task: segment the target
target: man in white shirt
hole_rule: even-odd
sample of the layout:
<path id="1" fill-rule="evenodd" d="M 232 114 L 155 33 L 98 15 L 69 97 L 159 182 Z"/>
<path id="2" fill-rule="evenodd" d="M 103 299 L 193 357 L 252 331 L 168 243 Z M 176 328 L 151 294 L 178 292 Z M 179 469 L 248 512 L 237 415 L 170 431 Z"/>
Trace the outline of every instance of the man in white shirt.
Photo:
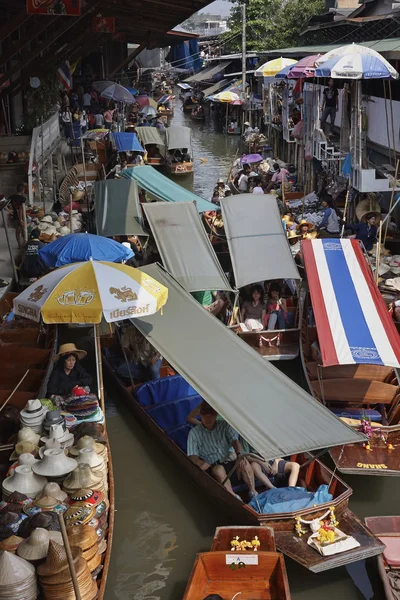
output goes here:
<path id="1" fill-rule="evenodd" d="M 91 104 L 91 97 L 89 93 L 87 92 L 85 92 L 83 96 L 83 105 L 86 110 L 87 110 L 90 108 Z"/>
<path id="2" fill-rule="evenodd" d="M 254 187 L 252 193 L 255 194 L 264 194 L 264 192 L 263 187 L 262 189 L 260 182 L 258 185 Z"/>
<path id="3" fill-rule="evenodd" d="M 248 189 L 248 175 L 244 172 L 242 172 L 239 178 L 238 183 L 238 188 L 241 193 L 247 193 Z"/>

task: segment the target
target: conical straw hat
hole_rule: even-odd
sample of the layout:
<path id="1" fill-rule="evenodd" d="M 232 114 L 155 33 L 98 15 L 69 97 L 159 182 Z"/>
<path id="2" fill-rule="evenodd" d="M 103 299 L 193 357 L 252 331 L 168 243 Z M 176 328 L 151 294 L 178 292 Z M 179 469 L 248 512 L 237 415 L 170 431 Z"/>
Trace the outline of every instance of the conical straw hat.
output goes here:
<path id="1" fill-rule="evenodd" d="M 0 550 L 5 550 L 9 552 L 14 553 L 19 545 L 24 539 L 23 537 L 13 535 L 0 542 Z"/>
<path id="2" fill-rule="evenodd" d="M 46 561 L 42 564 L 38 566 L 37 571 L 38 575 L 42 577 L 43 576 L 54 575 L 58 573 L 68 566 L 68 564 L 65 547 L 52 540 L 50 540 Z M 73 561 L 75 564 L 82 555 L 81 549 L 73 547 L 71 550 Z"/>
<path id="3" fill-rule="evenodd" d="M 49 496 L 56 499 L 61 502 L 65 502 L 66 499 L 67 501 L 67 494 L 63 491 L 61 489 L 58 483 L 52 482 L 48 482 L 43 488 L 42 492 L 43 496 Z"/>
<path id="4" fill-rule="evenodd" d="M 0 583 L 1 587 L 10 586 L 21 583 L 35 576 L 35 568 L 29 563 L 23 559 L 13 554 L 3 550 L 0 554 Z"/>
<path id="5" fill-rule="evenodd" d="M 81 525 L 68 529 L 67 533 L 71 547 L 72 546 L 80 547 L 84 552 L 96 545 L 98 538 L 96 532 L 94 528 L 88 525 Z"/>
<path id="6" fill-rule="evenodd" d="M 54 585 L 58 584 L 67 583 L 72 580 L 70 570 L 68 564 L 67 566 L 57 573 L 53 575 L 46 576 L 40 577 L 41 585 Z M 83 558 L 79 558 L 75 563 L 75 569 L 78 579 L 81 575 L 87 568 L 87 562 Z"/>
<path id="7" fill-rule="evenodd" d="M 50 540 L 49 532 L 45 529 L 41 528 L 37 528 L 32 532 L 30 536 L 19 545 L 17 551 L 17 555 L 29 561 L 38 560 L 45 558 L 47 554 Z"/>
<path id="8" fill-rule="evenodd" d="M 96 551 L 90 559 L 87 556 L 86 558 L 90 572 L 94 572 L 101 563 L 101 557 L 99 553 L 97 548 L 96 547 Z"/>

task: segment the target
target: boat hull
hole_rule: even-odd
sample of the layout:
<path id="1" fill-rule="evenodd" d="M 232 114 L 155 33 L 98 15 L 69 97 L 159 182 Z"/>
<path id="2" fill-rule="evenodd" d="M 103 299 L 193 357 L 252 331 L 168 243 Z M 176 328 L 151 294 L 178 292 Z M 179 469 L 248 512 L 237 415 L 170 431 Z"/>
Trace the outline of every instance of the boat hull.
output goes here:
<path id="1" fill-rule="evenodd" d="M 373 516 L 365 518 L 365 523 L 370 530 L 377 536 L 396 538 L 398 538 L 400 545 L 400 516 Z M 395 574 L 400 575 L 400 570 L 397 566 L 388 568 L 384 555 L 377 556 L 378 571 L 383 585 L 386 600 L 395 600 L 390 583 L 389 574 L 388 576 L 389 570 Z"/>
<path id="2" fill-rule="evenodd" d="M 166 170 L 168 173 L 176 176 L 185 175 L 193 172 L 194 167 L 193 162 L 188 162 L 184 163 L 175 163 L 171 164 L 167 163 L 166 166 Z"/>

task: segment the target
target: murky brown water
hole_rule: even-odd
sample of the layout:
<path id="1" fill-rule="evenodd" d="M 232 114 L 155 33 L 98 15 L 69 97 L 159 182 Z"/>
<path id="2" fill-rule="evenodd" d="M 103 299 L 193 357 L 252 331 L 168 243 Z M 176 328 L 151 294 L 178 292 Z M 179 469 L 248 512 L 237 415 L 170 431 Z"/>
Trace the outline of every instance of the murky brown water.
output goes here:
<path id="1" fill-rule="evenodd" d="M 150 439 L 117 397 L 108 398 L 108 429 L 112 449 L 116 490 L 116 513 L 113 549 L 106 594 L 106 600 L 181 600 L 197 552 L 209 550 L 215 526 L 229 524 L 221 510 L 213 504 L 209 498 L 201 496 L 191 481 L 182 478 L 181 473 L 170 458 L 164 454 L 154 439 Z M 237 138 L 214 134 L 212 128 L 203 123 L 193 122 L 177 108 L 175 123 L 192 125 L 195 156 L 210 159 L 203 166 L 197 160 L 194 177 L 180 183 L 193 186 L 194 191 L 206 198 L 210 197 L 217 178 L 227 174 L 238 143 Z M 315 575 L 286 558 L 291 595 L 294 600 L 353 600 L 365 597 L 357 589 L 344 567 Z M 395 478 L 362 476 L 344 477 L 354 490 L 349 507 L 361 518 L 370 515 L 399 514 L 400 480 Z M 375 600 L 384 598 L 373 559 L 367 563 Z M 300 364 L 284 365 L 284 371 L 299 381 Z"/>

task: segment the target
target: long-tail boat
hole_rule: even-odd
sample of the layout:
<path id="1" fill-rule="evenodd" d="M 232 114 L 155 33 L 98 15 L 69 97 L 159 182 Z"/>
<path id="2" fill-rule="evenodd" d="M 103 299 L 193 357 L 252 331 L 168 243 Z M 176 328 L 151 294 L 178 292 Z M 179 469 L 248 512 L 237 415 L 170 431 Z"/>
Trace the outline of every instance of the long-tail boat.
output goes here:
<path id="1" fill-rule="evenodd" d="M 386 600 L 395 600 L 398 595 L 398 582 L 400 575 L 400 516 L 372 516 L 365 518 L 365 523 L 372 533 L 377 536 L 386 547 L 381 555 L 377 556 L 378 570 L 383 586 Z"/>
<path id="2" fill-rule="evenodd" d="M 304 313 L 302 332 L 302 356 L 305 373 L 310 391 L 319 402 L 329 407 L 335 414 L 366 434 L 369 439 L 362 444 L 353 444 L 331 448 L 330 453 L 340 472 L 353 474 L 400 476 L 400 391 L 398 373 L 400 354 L 400 340 L 358 241 L 354 240 L 323 239 L 302 241 L 302 251 L 310 294 L 310 303 Z"/>
<path id="3" fill-rule="evenodd" d="M 169 289 L 169 298 L 162 315 L 157 315 L 131 321 L 175 369 L 181 374 L 146 383 L 135 389 L 135 381 L 124 381 L 117 376 L 116 370 L 121 361 L 121 350 L 114 338 L 102 339 L 105 367 L 121 398 L 133 412 L 138 420 L 173 458 L 183 477 L 192 479 L 202 492 L 221 505 L 235 523 L 242 524 L 270 526 L 274 528 L 277 547 L 286 554 L 311 570 L 317 572 L 378 554 L 384 548 L 347 507 L 352 489 L 309 452 L 318 448 L 353 442 L 365 438 L 341 422 L 324 407 L 316 402 L 303 390 L 266 362 L 195 301 L 175 280 L 158 265 L 149 265 L 142 269 Z M 275 458 L 282 454 L 301 464 L 301 484 L 314 493 L 322 483 L 327 486 L 332 497 L 329 502 L 291 512 L 261 513 L 247 504 L 248 493 L 247 486 L 235 488 L 241 500 L 228 492 L 226 488 L 192 463 L 186 454 L 188 436 L 192 425 L 185 421 L 189 413 L 205 398 L 264 458 Z M 299 538 L 295 532 L 296 517 L 308 520 L 325 515 L 333 506 L 341 529 L 360 543 L 357 548 L 332 556 L 323 556 L 306 543 L 311 532 Z"/>

